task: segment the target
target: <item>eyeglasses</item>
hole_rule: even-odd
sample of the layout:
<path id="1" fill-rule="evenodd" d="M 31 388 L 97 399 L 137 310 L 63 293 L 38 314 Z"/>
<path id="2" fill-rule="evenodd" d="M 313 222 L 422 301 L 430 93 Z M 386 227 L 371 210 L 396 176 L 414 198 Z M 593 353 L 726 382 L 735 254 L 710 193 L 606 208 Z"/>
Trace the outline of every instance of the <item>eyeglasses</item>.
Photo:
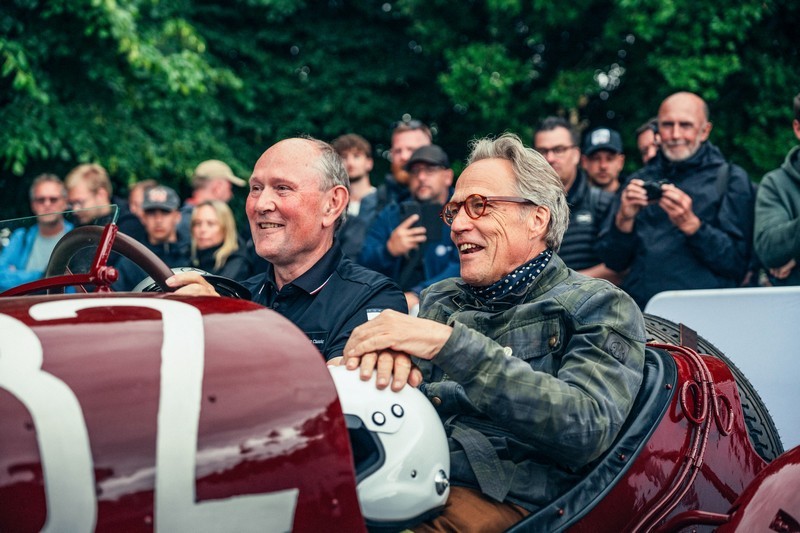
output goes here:
<path id="1" fill-rule="evenodd" d="M 54 203 L 53 204 L 63 200 L 63 197 L 47 197 L 44 196 L 40 197 L 34 197 L 32 201 L 37 204 Z"/>
<path id="2" fill-rule="evenodd" d="M 440 218 L 449 226 L 451 226 L 461 207 L 464 206 L 466 214 L 472 219 L 477 219 L 484 215 L 488 205 L 493 202 L 508 202 L 520 204 L 538 205 L 529 199 L 519 197 L 501 196 L 491 196 L 487 197 L 479 194 L 472 194 L 467 197 L 464 202 L 450 202 L 445 204 L 440 214 Z"/>
<path id="3" fill-rule="evenodd" d="M 542 156 L 547 157 L 551 153 L 556 156 L 559 157 L 563 156 L 567 151 L 573 148 L 576 148 L 576 145 L 572 145 L 566 146 L 561 145 L 551 148 L 543 148 L 535 147 L 534 149 L 539 152 Z"/>

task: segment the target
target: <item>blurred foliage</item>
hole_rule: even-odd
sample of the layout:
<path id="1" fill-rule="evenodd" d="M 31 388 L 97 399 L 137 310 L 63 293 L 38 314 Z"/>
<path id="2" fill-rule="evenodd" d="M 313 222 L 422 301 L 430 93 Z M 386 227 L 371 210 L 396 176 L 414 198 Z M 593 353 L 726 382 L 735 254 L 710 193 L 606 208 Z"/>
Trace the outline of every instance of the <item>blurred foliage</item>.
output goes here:
<path id="1" fill-rule="evenodd" d="M 563 114 L 581 128 L 603 125 L 618 128 L 626 142 L 629 172 L 638 167 L 633 130 L 656 112 L 660 101 L 673 91 L 693 90 L 708 100 L 714 124 L 711 140 L 756 179 L 779 164 L 795 140 L 791 132 L 791 98 L 800 91 L 800 70 L 795 28 L 800 27 L 800 4 L 787 0 L 743 0 L 732 5 L 704 0 L 578 0 L 567 4 L 542 0 L 468 0 L 458 3 L 442 0 L 351 1 L 239 0 L 224 2 L 177 0 L 4 0 L 0 14 L 0 218 L 28 214 L 27 188 L 35 175 L 46 170 L 63 176 L 78 163 L 94 161 L 107 167 L 120 194 L 136 179 L 155 178 L 188 194 L 188 177 L 198 162 L 213 157 L 227 161 L 239 175 L 247 177 L 260 153 L 279 138 L 305 133 L 327 140 L 346 132 L 358 132 L 373 142 L 377 164 L 372 180 L 379 183 L 388 167 L 389 124 L 407 114 L 430 123 L 459 170 L 472 138 L 514 130 L 528 143 L 538 120 L 549 114 Z"/>

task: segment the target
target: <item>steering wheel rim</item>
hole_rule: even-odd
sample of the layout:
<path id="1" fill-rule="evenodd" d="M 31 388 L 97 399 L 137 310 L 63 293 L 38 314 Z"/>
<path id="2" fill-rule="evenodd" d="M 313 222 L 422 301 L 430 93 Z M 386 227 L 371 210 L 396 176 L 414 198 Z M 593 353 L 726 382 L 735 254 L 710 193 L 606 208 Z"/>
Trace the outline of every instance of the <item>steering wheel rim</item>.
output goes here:
<path id="1" fill-rule="evenodd" d="M 97 247 L 103 234 L 104 228 L 100 226 L 83 226 L 74 229 L 61 238 L 54 248 L 45 272 L 45 278 L 63 274 L 66 270 L 70 259 L 81 249 Z M 125 234 L 118 232 L 112 245 L 112 250 L 132 261 L 145 271 L 164 292 L 171 292 L 174 290 L 167 285 L 166 281 L 174 272 L 154 253 L 141 243 Z M 48 289 L 49 294 L 63 292 L 64 288 Z"/>

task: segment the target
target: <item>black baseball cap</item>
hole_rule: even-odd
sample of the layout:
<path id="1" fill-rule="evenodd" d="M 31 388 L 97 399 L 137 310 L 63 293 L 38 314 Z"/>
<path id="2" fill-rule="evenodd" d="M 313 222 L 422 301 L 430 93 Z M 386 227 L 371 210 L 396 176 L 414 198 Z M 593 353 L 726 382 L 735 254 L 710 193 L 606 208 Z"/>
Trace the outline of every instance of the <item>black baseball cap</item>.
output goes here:
<path id="1" fill-rule="evenodd" d="M 161 210 L 170 212 L 178 209 L 180 205 L 180 200 L 174 189 L 162 185 L 158 185 L 145 190 L 142 205 L 142 211 Z"/>
<path id="2" fill-rule="evenodd" d="M 584 144 L 582 149 L 582 153 L 587 156 L 599 151 L 604 150 L 619 154 L 623 152 L 623 147 L 620 134 L 615 130 L 607 128 L 598 128 L 589 132 L 584 139 Z"/>
<path id="3" fill-rule="evenodd" d="M 413 164 L 421 162 L 446 168 L 450 167 L 449 159 L 447 155 L 441 147 L 437 145 L 431 144 L 432 145 L 423 146 L 419 148 L 413 153 L 408 161 L 404 166 L 403 169 L 409 172 Z"/>

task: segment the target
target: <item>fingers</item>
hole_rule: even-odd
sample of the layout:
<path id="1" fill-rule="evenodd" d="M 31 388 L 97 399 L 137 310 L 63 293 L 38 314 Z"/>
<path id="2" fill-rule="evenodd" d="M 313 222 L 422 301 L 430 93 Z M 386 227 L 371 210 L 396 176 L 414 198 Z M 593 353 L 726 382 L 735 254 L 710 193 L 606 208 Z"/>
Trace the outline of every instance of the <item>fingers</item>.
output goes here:
<path id="1" fill-rule="evenodd" d="M 177 294 L 199 296 L 205 295 L 210 296 L 219 296 L 212 286 L 198 273 L 186 273 L 176 274 L 166 279 L 166 284 L 170 287 L 178 288 L 175 292 Z"/>
<path id="2" fill-rule="evenodd" d="M 410 357 L 404 354 L 399 354 L 394 357 L 392 362 L 394 366 L 393 373 L 393 379 L 391 385 L 391 390 L 398 391 L 402 389 L 406 384 L 413 366 Z M 381 375 L 379 362 L 378 387 L 381 388 L 380 384 Z"/>
<path id="3" fill-rule="evenodd" d="M 364 381 L 370 380 L 377 361 L 377 354 L 373 352 L 370 352 L 358 358 L 354 358 L 348 359 L 346 364 L 348 369 L 351 370 L 359 369 L 360 378 Z"/>
<path id="4" fill-rule="evenodd" d="M 198 272 L 191 272 L 189 273 L 185 273 L 175 274 L 170 277 L 166 279 L 166 283 L 171 287 L 181 287 L 191 283 L 207 283 Z"/>
<path id="5" fill-rule="evenodd" d="M 409 385 L 416 388 L 420 386 L 423 380 L 423 376 L 421 370 L 415 365 L 413 365 L 410 372 L 408 380 Z"/>
<path id="6" fill-rule="evenodd" d="M 376 385 L 379 390 L 385 389 L 392 380 L 394 374 L 394 380 L 398 379 L 398 375 L 394 373 L 396 360 L 404 356 L 393 357 L 391 353 L 387 352 L 382 352 L 378 355 L 377 362 L 377 368 Z M 405 377 L 402 377 L 403 382 L 400 386 L 400 389 L 405 383 Z M 393 385 L 391 390 L 399 390 Z M 362 368 L 362 378 L 363 376 L 363 366 Z"/>
<path id="7" fill-rule="evenodd" d="M 426 241 L 426 231 L 424 227 L 407 227 L 401 224 L 393 230 L 387 243 L 387 248 L 391 255 L 395 257 L 406 254 L 411 250 L 416 248 L 422 243 Z M 412 215 L 406 222 L 413 218 L 418 218 L 417 215 Z"/>
<path id="8" fill-rule="evenodd" d="M 412 362 L 409 355 L 401 353 L 388 351 L 384 351 L 379 354 L 370 353 L 361 358 L 361 363 L 359 373 L 361 379 L 365 381 L 370 379 L 374 370 L 376 374 L 376 389 L 383 390 L 391 383 L 391 390 L 396 392 L 402 389 L 407 384 L 416 387 L 422 383 L 422 373 Z"/>

